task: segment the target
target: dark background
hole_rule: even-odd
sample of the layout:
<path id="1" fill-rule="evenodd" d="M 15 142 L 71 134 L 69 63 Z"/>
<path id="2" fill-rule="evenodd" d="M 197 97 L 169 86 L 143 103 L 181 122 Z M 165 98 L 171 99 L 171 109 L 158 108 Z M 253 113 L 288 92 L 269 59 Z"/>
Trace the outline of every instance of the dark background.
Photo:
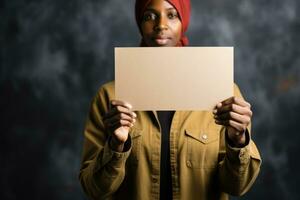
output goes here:
<path id="1" fill-rule="evenodd" d="M 0 109 L 1 116 L 0 163 L 0 199 L 6 200 L 21 199 L 84 199 L 78 180 L 78 176 L 82 145 L 84 124 L 90 101 L 100 85 L 114 78 L 113 63 L 115 46 L 138 46 L 140 37 L 134 19 L 133 0 L 71 0 L 67 1 L 55 0 L 5 0 L 0 3 Z M 252 103 L 254 113 L 253 122 L 253 137 L 259 148 L 263 159 L 263 163 L 260 175 L 253 187 L 242 199 L 299 199 L 299 171 L 300 163 L 298 153 L 300 149 L 299 145 L 300 89 L 300 47 L 300 28 L 299 17 L 300 0 L 192 0 L 192 17 L 188 35 L 192 46 L 235 46 L 235 79 L 248 101 Z"/>

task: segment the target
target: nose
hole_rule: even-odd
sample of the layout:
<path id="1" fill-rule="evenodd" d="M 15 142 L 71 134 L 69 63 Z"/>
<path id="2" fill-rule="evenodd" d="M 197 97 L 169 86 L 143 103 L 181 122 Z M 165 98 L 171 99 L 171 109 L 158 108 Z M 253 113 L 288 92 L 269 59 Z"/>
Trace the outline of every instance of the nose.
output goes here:
<path id="1" fill-rule="evenodd" d="M 154 30 L 160 32 L 158 31 L 166 30 L 168 29 L 167 18 L 165 16 L 161 15 L 158 20 L 155 27 L 154 26 Z"/>

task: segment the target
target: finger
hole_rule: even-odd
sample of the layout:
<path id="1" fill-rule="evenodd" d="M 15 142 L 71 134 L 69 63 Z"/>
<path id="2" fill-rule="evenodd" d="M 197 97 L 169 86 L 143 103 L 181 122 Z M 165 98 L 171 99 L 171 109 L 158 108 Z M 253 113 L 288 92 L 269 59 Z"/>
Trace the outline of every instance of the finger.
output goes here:
<path id="1" fill-rule="evenodd" d="M 125 126 L 127 125 L 123 126 L 121 126 L 120 123 L 117 123 L 113 125 L 114 126 L 109 127 L 110 134 L 111 132 L 112 134 L 118 129 L 122 127 L 127 128 L 131 129 L 130 128 L 134 125 Z"/>
<path id="2" fill-rule="evenodd" d="M 119 106 L 114 106 L 104 117 L 104 119 L 109 118 L 112 116 L 117 114 L 118 113 L 124 113 L 131 116 L 131 117 L 135 118 L 137 117 L 136 113 L 130 110 L 126 107 L 125 107 L 118 105 Z"/>
<path id="3" fill-rule="evenodd" d="M 133 126 L 135 124 L 125 120 L 115 120 L 117 121 L 113 121 L 109 124 L 105 124 L 108 129 L 112 132 L 121 127 L 129 127 L 129 128 Z"/>
<path id="4" fill-rule="evenodd" d="M 230 97 L 226 99 L 219 103 L 223 104 L 221 105 L 226 105 L 230 104 L 234 102 L 234 96 Z"/>
<path id="5" fill-rule="evenodd" d="M 233 120 L 229 120 L 229 126 L 233 127 L 234 128 L 240 132 L 245 132 L 247 127 L 245 124 L 242 124 L 237 122 Z"/>
<path id="6" fill-rule="evenodd" d="M 131 110 L 132 107 L 131 104 L 128 103 L 123 101 L 117 100 L 111 100 L 110 103 L 112 106 L 112 107 L 109 111 L 104 117 L 104 118 L 108 118 L 110 117 L 119 111 L 121 110 L 117 108 L 119 107 L 123 107 L 127 109 L 127 110 Z M 134 112 L 130 111 L 135 118 L 136 116 L 136 114 Z"/>
<path id="7" fill-rule="evenodd" d="M 241 115 L 245 115 L 251 118 L 252 116 L 252 112 L 249 107 L 243 107 L 236 104 L 232 104 L 232 111 L 236 113 Z"/>
<path id="8" fill-rule="evenodd" d="M 135 124 L 130 122 L 131 121 L 123 120 L 118 120 L 116 121 L 109 126 L 114 129 L 113 130 L 113 131 L 121 127 L 122 126 L 129 127 L 129 128 L 133 126 Z"/>
<path id="9" fill-rule="evenodd" d="M 243 107 L 236 104 L 228 104 L 230 105 L 223 106 L 219 108 L 216 109 L 216 112 L 214 112 L 215 115 L 219 115 L 224 113 L 232 111 L 242 115 L 245 115 L 252 116 L 252 111 L 247 107 Z"/>
<path id="10" fill-rule="evenodd" d="M 251 107 L 250 103 L 249 103 L 243 99 L 239 97 L 233 96 L 221 102 L 222 105 L 236 104 L 244 107 L 249 107 L 249 108 Z"/>
<path id="11" fill-rule="evenodd" d="M 233 98 L 234 102 L 233 100 L 234 103 L 243 107 L 246 107 L 251 108 L 251 107 L 250 103 L 249 103 L 243 99 L 238 97 L 235 97 Z"/>
<path id="12" fill-rule="evenodd" d="M 119 120 L 126 120 L 132 123 L 134 123 L 136 121 L 135 118 L 134 118 L 131 116 L 127 114 L 123 113 L 117 113 L 116 115 L 112 116 L 109 118 L 104 119 L 104 123 L 107 124 L 111 124 L 111 123 L 116 121 Z"/>
<path id="13" fill-rule="evenodd" d="M 230 126 L 236 129 L 236 130 L 240 132 L 244 132 L 246 129 L 247 128 L 246 125 L 243 124 L 235 121 L 233 120 L 225 120 L 223 121 L 215 120 L 215 123 L 219 125 L 228 126 L 226 127 Z"/>
<path id="14" fill-rule="evenodd" d="M 137 118 L 135 117 L 137 116 L 135 112 L 132 111 L 126 107 L 120 106 L 115 106 L 115 108 L 116 108 L 118 112 L 123 113 L 124 113 L 133 117 L 133 118 Z"/>
<path id="15" fill-rule="evenodd" d="M 131 110 L 132 109 L 132 105 L 129 103 L 124 101 L 118 100 L 111 100 L 111 104 L 114 106 L 122 106 L 127 108 Z"/>
<path id="16" fill-rule="evenodd" d="M 217 107 L 214 111 L 215 116 L 216 115 L 219 115 L 223 113 L 226 113 L 232 110 L 232 105 L 224 105 L 223 107 L 221 103 L 219 103 L 218 102 Z"/>
<path id="17" fill-rule="evenodd" d="M 245 115 L 243 115 L 236 113 L 232 111 L 228 112 L 227 112 L 220 115 L 216 115 L 215 118 L 216 120 L 223 121 L 233 120 L 238 122 L 239 123 L 245 124 L 248 125 L 250 121 L 251 120 L 249 116 Z"/>

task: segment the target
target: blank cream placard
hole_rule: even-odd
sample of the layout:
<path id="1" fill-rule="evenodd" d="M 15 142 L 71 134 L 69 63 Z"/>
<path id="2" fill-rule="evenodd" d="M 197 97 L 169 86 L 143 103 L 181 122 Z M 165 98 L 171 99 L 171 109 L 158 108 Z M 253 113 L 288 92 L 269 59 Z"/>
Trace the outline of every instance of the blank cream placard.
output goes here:
<path id="1" fill-rule="evenodd" d="M 165 47 L 161 48 L 153 47 L 129 47 L 125 48 L 115 48 L 115 91 L 116 99 L 122 100 L 128 102 L 133 106 L 133 110 L 212 110 L 215 105 L 219 102 L 233 96 L 233 47 Z"/>

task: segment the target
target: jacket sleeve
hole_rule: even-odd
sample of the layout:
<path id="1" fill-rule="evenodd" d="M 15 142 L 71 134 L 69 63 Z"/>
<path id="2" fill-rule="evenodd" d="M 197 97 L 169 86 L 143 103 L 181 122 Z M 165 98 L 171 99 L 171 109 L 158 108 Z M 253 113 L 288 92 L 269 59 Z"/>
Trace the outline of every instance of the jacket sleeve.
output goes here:
<path id="1" fill-rule="evenodd" d="M 131 151 L 131 138 L 129 137 L 125 144 L 124 152 L 116 152 L 110 149 L 109 145 L 109 135 L 105 129 L 102 118 L 108 109 L 109 99 L 107 92 L 102 87 L 94 99 L 93 99 L 87 119 L 84 131 L 84 136 L 83 153 L 79 178 L 83 189 L 90 199 L 105 199 L 110 197 L 119 187 L 124 179 L 125 173 L 125 163 Z"/>
<path id="2" fill-rule="evenodd" d="M 260 170 L 261 160 L 259 153 L 256 146 L 251 138 L 251 123 L 247 128 L 246 135 L 247 139 L 247 143 L 244 147 L 240 148 L 236 148 L 231 146 L 227 141 L 226 136 L 226 129 L 224 126 L 221 130 L 220 151 L 219 174 L 219 181 L 221 190 L 231 195 L 240 196 L 246 193 L 250 188 L 252 186 L 258 175 Z M 242 97 L 242 96 L 236 84 L 234 89 L 236 97 Z"/>

